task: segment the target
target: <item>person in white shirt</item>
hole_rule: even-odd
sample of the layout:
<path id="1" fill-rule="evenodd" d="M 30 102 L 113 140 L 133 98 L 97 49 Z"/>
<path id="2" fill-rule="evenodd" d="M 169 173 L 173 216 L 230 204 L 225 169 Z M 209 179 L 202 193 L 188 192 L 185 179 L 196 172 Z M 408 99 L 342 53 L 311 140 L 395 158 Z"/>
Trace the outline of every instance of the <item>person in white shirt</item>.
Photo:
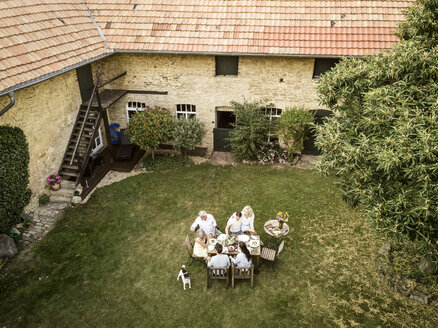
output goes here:
<path id="1" fill-rule="evenodd" d="M 248 205 L 243 208 L 242 212 L 243 214 L 241 219 L 242 225 L 241 230 L 242 228 L 242 232 L 248 232 L 252 234 L 250 235 L 257 235 L 257 233 L 254 228 L 254 222 L 255 216 L 252 208 Z"/>
<path id="2" fill-rule="evenodd" d="M 223 248 L 221 244 L 217 243 L 215 246 L 216 252 L 217 250 L 217 255 L 216 255 L 212 257 L 207 257 L 207 266 L 210 267 L 221 268 L 225 268 L 230 266 L 230 261 L 227 255 L 223 254 L 222 255 Z"/>
<path id="3" fill-rule="evenodd" d="M 245 243 L 243 242 L 239 242 L 238 246 L 238 250 L 241 251 L 237 254 L 236 258 L 230 257 L 232 256 L 229 257 L 235 266 L 242 267 L 247 267 L 251 266 L 251 256 L 249 251 Z"/>
<path id="4" fill-rule="evenodd" d="M 196 227 L 199 226 L 199 228 L 203 230 L 207 235 L 208 239 L 210 239 L 213 235 L 222 233 L 217 229 L 217 225 L 213 215 L 209 214 L 208 215 L 206 211 L 202 210 L 201 210 L 198 217 L 196 218 L 194 222 L 190 228 L 191 231 L 195 231 Z"/>
<path id="5" fill-rule="evenodd" d="M 207 236 L 203 230 L 202 229 L 198 229 L 195 236 L 195 243 L 193 249 L 193 255 L 197 257 L 207 258 L 207 253 L 208 241 Z"/>
<path id="6" fill-rule="evenodd" d="M 238 235 L 243 233 L 241 228 L 242 224 L 241 218 L 242 214 L 240 211 L 237 211 L 229 218 L 226 226 L 225 231 L 227 235 Z"/>

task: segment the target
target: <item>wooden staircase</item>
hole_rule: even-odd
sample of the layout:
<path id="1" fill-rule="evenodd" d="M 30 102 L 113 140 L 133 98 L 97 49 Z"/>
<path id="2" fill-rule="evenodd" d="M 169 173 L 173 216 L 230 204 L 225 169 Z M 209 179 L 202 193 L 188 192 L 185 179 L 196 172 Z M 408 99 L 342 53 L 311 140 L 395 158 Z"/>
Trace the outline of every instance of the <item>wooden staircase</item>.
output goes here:
<path id="1" fill-rule="evenodd" d="M 63 179 L 73 181 L 77 184 L 78 180 L 81 175 L 83 166 L 87 165 L 89 155 L 91 151 L 94 139 L 95 139 L 99 123 L 102 117 L 102 112 L 97 108 L 90 108 L 86 121 L 84 122 L 87 110 L 87 106 L 81 105 L 74 125 L 73 130 L 66 149 L 59 172 Z M 84 125 L 82 135 L 81 134 L 82 126 Z M 77 146 L 76 153 L 74 151 Z"/>

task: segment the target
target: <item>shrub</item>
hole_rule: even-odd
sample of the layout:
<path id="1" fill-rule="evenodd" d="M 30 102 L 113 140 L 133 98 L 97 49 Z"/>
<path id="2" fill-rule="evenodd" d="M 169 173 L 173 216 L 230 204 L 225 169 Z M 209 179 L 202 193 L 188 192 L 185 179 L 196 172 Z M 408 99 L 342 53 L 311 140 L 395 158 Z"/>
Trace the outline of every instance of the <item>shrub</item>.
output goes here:
<path id="1" fill-rule="evenodd" d="M 294 107 L 286 109 L 277 121 L 277 132 L 281 138 L 284 143 L 286 150 L 291 154 L 300 154 L 304 148 L 304 144 L 303 143 L 310 127 L 314 120 L 313 114 L 309 111 L 301 107 Z"/>
<path id="2" fill-rule="evenodd" d="M 288 151 L 280 147 L 279 143 L 275 141 L 276 142 L 267 142 L 262 145 L 259 152 L 257 156 L 258 159 L 261 164 L 272 164 L 277 161 L 280 163 L 284 164 L 289 162 L 290 158 Z"/>
<path id="3" fill-rule="evenodd" d="M 321 102 L 335 110 L 336 114 L 327 120 L 326 124 L 317 127 L 317 146 L 323 150 L 320 168 L 326 172 L 333 170 L 340 178 L 340 186 L 346 199 L 350 204 L 363 206 L 369 220 L 377 230 L 400 239 L 407 237 L 418 245 L 418 249 L 432 258 L 438 259 L 438 123 L 438 104 L 436 100 L 438 93 L 438 57 L 437 40 L 428 39 L 429 34 L 438 35 L 438 13 L 432 1 L 423 0 L 417 3 L 418 7 L 411 10 L 399 33 L 410 36 L 408 40 L 403 40 L 389 51 L 363 59 L 347 59 L 340 62 L 334 69 L 322 76 L 318 89 Z M 423 31 L 423 26 L 434 26 L 434 31 Z M 435 17 L 434 24 L 430 17 Z"/>
<path id="4" fill-rule="evenodd" d="M 158 171 L 172 169 L 181 167 L 185 167 L 193 165 L 193 161 L 189 158 L 181 155 L 174 155 L 174 156 L 163 154 L 157 154 L 154 159 L 147 157 L 143 159 L 143 165 L 147 170 L 152 171 Z"/>
<path id="5" fill-rule="evenodd" d="M 46 194 L 42 194 L 39 198 L 39 205 L 42 206 L 43 206 L 49 203 L 50 201 L 50 195 Z"/>
<path id="6" fill-rule="evenodd" d="M 236 123 L 232 125 L 234 128 L 230 133 L 230 138 L 231 148 L 237 160 L 240 161 L 247 159 L 256 159 L 261 147 L 268 139 L 271 124 L 268 118 L 263 111 L 264 108 L 273 107 L 272 105 L 268 105 L 260 101 L 251 102 L 245 101 L 242 103 L 232 102 L 232 104 L 236 118 Z"/>
<path id="7" fill-rule="evenodd" d="M 168 110 L 160 107 L 147 107 L 145 111 L 139 112 L 130 119 L 126 133 L 132 142 L 145 151 L 152 150 L 152 159 L 154 159 L 154 150 L 158 148 L 159 145 L 170 140 L 172 136 L 173 124 L 173 120 Z"/>
<path id="8" fill-rule="evenodd" d="M 191 118 L 187 119 L 183 118 L 177 118 L 174 122 L 173 138 L 175 143 L 174 144 L 174 148 L 178 151 L 186 152 L 186 150 L 190 150 L 194 149 L 196 145 L 200 144 L 206 132 L 204 124 L 195 118 Z"/>
<path id="9" fill-rule="evenodd" d="M 0 232 L 5 233 L 9 233 L 11 227 L 21 221 L 20 216 L 25 206 L 29 203 L 31 195 L 31 191 L 27 188 L 29 181 L 28 165 L 29 161 L 29 156 L 28 145 L 23 131 L 17 127 L 4 126 L 0 126 Z"/>

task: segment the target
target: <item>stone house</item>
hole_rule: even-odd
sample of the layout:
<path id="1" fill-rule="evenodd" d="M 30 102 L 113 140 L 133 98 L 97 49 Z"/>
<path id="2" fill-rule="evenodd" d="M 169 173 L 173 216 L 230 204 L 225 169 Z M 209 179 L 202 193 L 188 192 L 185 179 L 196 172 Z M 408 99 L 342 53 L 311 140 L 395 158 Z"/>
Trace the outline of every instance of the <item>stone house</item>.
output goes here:
<path id="1" fill-rule="evenodd" d="M 92 151 L 99 152 L 110 143 L 108 125 L 114 122 L 125 128 L 130 117 L 145 106 L 164 106 L 176 116 L 195 116 L 205 123 L 208 132 L 201 146 L 207 147 L 209 154 L 215 147 L 214 131 L 228 127 L 233 118 L 230 102 L 263 98 L 275 105 L 268 113 L 275 118 L 289 106 L 302 105 L 309 109 L 321 109 L 314 89 L 318 75 L 331 67 L 343 56 L 366 56 L 391 47 L 398 40 L 392 33 L 398 21 L 403 19 L 402 10 L 410 5 L 412 1 L 320 1 L 198 0 L 90 0 L 61 0 L 56 2 L 29 0 L 25 2 L 5 1 L 0 3 L 0 83 L 0 124 L 8 124 L 20 127 L 26 133 L 30 152 L 30 186 L 34 196 L 32 205 L 45 186 L 45 177 L 63 164 L 81 104 L 86 104 L 98 76 L 103 83 L 126 71 L 126 74 L 103 86 L 99 92 L 123 91 L 111 100 L 104 109 L 90 141 Z"/>

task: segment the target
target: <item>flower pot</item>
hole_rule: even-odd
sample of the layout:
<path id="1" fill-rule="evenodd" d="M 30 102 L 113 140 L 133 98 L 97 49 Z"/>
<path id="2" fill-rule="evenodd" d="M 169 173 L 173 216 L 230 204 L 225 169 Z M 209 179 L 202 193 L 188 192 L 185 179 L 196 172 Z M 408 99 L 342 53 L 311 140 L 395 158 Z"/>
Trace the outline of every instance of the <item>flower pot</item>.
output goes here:
<path id="1" fill-rule="evenodd" d="M 59 190 L 60 188 L 60 184 L 53 184 L 55 185 L 51 185 L 51 189 L 55 191 Z"/>

